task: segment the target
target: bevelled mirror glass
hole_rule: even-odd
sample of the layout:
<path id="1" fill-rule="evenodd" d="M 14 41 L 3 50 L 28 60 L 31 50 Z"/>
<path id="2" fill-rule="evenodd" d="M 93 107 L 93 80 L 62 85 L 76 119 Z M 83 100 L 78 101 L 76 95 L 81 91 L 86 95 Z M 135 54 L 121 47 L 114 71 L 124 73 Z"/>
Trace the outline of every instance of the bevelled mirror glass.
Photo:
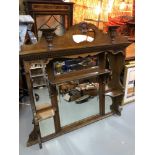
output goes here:
<path id="1" fill-rule="evenodd" d="M 84 119 L 99 114 L 99 108 L 98 89 L 98 83 L 97 78 L 91 78 L 87 79 L 84 79 L 66 82 L 61 84 L 57 86 L 58 94 L 58 104 L 59 108 L 60 120 L 61 127 L 72 124 L 73 123 Z"/>

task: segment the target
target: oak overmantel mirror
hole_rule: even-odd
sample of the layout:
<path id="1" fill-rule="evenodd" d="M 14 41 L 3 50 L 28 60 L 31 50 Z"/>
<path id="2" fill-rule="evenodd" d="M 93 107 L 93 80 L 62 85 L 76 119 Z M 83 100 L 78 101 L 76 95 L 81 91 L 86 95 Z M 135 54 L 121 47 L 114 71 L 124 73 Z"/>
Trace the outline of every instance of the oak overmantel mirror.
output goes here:
<path id="1" fill-rule="evenodd" d="M 124 93 L 124 89 L 120 81 L 120 75 L 124 65 L 124 57 L 125 59 L 124 50 L 130 43 L 127 39 L 121 36 L 117 36 L 113 42 L 109 35 L 102 33 L 94 24 L 83 22 L 73 26 L 62 36 L 56 36 L 51 40 L 47 41 L 48 37 L 44 36 L 41 39 L 37 44 L 22 47 L 22 50 L 19 57 L 23 60 L 26 72 L 26 76 L 30 95 L 32 110 L 34 118 L 34 131 L 29 135 L 28 146 L 32 145 L 38 142 L 42 148 L 42 143 L 58 136 L 102 119 L 115 113 L 119 115 L 121 114 L 120 110 L 120 106 Z M 46 89 L 38 90 L 36 91 L 47 91 L 42 93 L 44 98 L 45 96 L 49 96 L 48 101 L 47 100 L 49 106 L 41 106 L 45 108 L 37 110 L 34 98 L 33 82 L 30 73 L 31 64 L 41 62 L 44 64 L 44 74 L 46 86 Z M 108 60 L 109 67 L 105 64 Z M 41 134 L 42 130 L 46 132 Z"/>

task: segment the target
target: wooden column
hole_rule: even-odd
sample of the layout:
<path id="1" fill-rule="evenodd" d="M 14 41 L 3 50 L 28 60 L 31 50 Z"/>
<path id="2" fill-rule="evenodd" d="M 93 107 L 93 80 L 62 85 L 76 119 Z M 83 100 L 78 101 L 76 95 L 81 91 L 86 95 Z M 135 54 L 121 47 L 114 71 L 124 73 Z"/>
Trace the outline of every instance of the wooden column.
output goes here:
<path id="1" fill-rule="evenodd" d="M 101 115 L 105 115 L 105 94 L 104 96 L 105 92 L 105 88 L 104 79 L 104 75 L 99 75 L 98 77 L 99 87 L 99 91 L 98 89 L 99 93 L 99 108 L 100 106 L 99 110 L 100 108 L 100 113 Z M 98 61 L 99 65 L 99 71 L 104 71 L 105 69 L 105 53 L 104 52 L 98 55 L 99 63 Z"/>
<path id="2" fill-rule="evenodd" d="M 122 109 L 120 108 L 124 95 L 124 88 L 120 81 L 120 76 L 125 64 L 125 56 L 124 51 L 111 51 L 108 53 L 109 65 L 112 72 L 111 80 L 108 82 L 108 86 L 109 88 L 112 92 L 113 93 L 109 93 L 109 95 L 112 99 L 112 103 L 111 107 L 110 107 L 112 111 L 118 115 L 121 115 L 121 111 Z"/>
<path id="3" fill-rule="evenodd" d="M 108 53 L 109 65 L 109 66 L 112 72 L 112 76 L 110 82 L 109 80 L 108 87 L 111 89 L 115 89 L 124 91 L 122 90 L 124 89 L 123 86 L 120 81 L 120 76 L 125 64 L 125 56 L 124 51 L 114 52 L 115 51 L 111 51 Z"/>
<path id="4" fill-rule="evenodd" d="M 60 122 L 59 111 L 58 102 L 57 98 L 58 94 L 56 87 L 56 85 L 51 83 L 54 81 L 54 72 L 53 63 L 51 60 L 47 65 L 46 70 L 47 68 L 48 79 L 52 81 L 48 81 L 50 82 L 50 91 L 51 95 L 50 93 L 51 99 L 52 108 L 53 107 L 56 109 L 54 117 L 55 130 L 57 134 L 61 129 Z"/>
<path id="5" fill-rule="evenodd" d="M 59 110 L 57 97 L 58 95 L 56 88 L 56 85 L 50 85 L 51 93 L 51 98 L 52 106 L 56 108 L 55 115 L 54 114 L 54 119 L 55 129 L 56 133 L 60 132 L 61 128 L 60 123 Z"/>
<path id="6" fill-rule="evenodd" d="M 33 120 L 32 122 L 34 125 L 34 127 L 32 131 L 29 136 L 28 143 L 27 141 L 27 146 L 32 145 L 36 140 L 39 144 L 39 147 L 42 148 L 42 142 L 40 130 L 39 123 L 36 116 L 36 109 L 33 93 L 33 86 L 32 81 L 30 77 L 30 71 L 31 63 L 27 62 L 24 61 L 24 66 L 26 74 L 26 78 L 29 94 L 31 107 L 33 116 Z"/>
<path id="7" fill-rule="evenodd" d="M 30 77 L 30 66 L 31 66 L 29 62 L 24 61 L 24 66 L 26 75 L 24 76 L 26 76 L 26 80 L 29 94 L 31 107 L 32 107 L 32 112 L 35 116 L 36 113 L 36 110 L 35 103 L 33 95 L 33 86 L 32 81 Z"/>

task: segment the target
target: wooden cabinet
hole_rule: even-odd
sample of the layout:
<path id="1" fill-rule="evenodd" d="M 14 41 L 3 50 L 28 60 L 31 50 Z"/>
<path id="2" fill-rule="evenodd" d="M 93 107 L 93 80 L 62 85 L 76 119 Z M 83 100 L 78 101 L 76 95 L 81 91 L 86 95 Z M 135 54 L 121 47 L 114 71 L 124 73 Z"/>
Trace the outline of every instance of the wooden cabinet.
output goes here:
<path id="1" fill-rule="evenodd" d="M 65 2 L 58 0 L 55 1 L 51 0 L 25 0 L 26 12 L 26 13 L 31 15 L 35 21 L 34 26 L 34 32 L 37 37 L 38 35 L 38 31 L 39 27 L 43 24 L 46 24 L 52 20 L 50 24 L 51 27 L 53 23 L 53 21 L 58 21 L 59 25 L 61 23 L 66 28 L 64 29 L 68 29 L 72 26 L 73 22 L 73 4 L 75 3 L 69 2 Z"/>
<path id="2" fill-rule="evenodd" d="M 30 97 L 32 110 L 34 118 L 34 131 L 30 134 L 28 142 L 28 146 L 39 143 L 42 148 L 42 143 L 51 139 L 55 137 L 71 131 L 96 121 L 102 119 L 115 113 L 121 116 L 121 111 L 120 107 L 123 97 L 124 93 L 124 89 L 120 81 L 120 75 L 125 63 L 125 48 L 131 43 L 125 38 L 120 36 L 115 38 L 112 42 L 111 38 L 107 34 L 101 33 L 95 25 L 86 23 L 79 23 L 70 28 L 63 36 L 59 37 L 55 37 L 52 41 L 52 48 L 48 46 L 49 42 L 46 41 L 45 36 L 37 44 L 29 46 L 23 46 L 20 55 L 20 57 L 23 62 L 25 67 L 28 86 L 30 93 Z M 98 98 L 95 102 L 90 103 L 91 106 L 93 104 L 98 105 L 98 110 L 94 113 L 87 115 L 83 118 L 79 118 L 75 120 L 77 121 L 72 120 L 68 123 L 62 121 L 63 116 L 61 115 L 65 109 L 59 103 L 58 93 L 60 95 L 59 87 L 61 83 L 64 87 L 66 82 L 76 81 L 78 80 L 80 86 L 83 86 L 84 79 L 92 79 L 91 82 L 96 83 L 96 94 L 92 91 L 90 92 L 84 91 L 80 92 L 82 97 L 94 96 L 97 94 Z M 50 113 L 54 120 L 55 132 L 53 134 L 43 137 L 40 136 L 40 130 L 38 126 L 38 111 L 36 107 L 35 107 L 32 89 L 32 82 L 30 76 L 30 68 L 33 63 L 42 63 L 46 65 L 46 71 L 48 79 L 49 87 L 49 91 L 51 100 Z M 107 113 L 105 111 L 105 97 L 106 95 L 111 97 L 112 101 L 111 112 Z M 69 60 L 74 62 L 80 66 L 65 66 L 71 69 L 67 70 L 64 65 L 64 67 L 59 65 L 63 62 Z M 74 110 L 75 109 L 80 106 L 77 105 L 76 108 L 72 107 L 68 113 L 75 115 Z M 77 36 L 79 42 L 79 37 L 83 39 L 83 42 L 78 43 L 74 41 Z M 88 39 L 90 37 L 90 32 L 92 32 L 95 34 L 92 39 Z M 106 62 L 107 58 L 109 62 L 109 68 L 106 68 Z M 43 108 L 41 111 L 45 112 L 50 109 L 49 108 Z M 58 70 L 56 71 L 55 63 L 57 64 L 59 61 Z M 91 58 L 97 60 L 96 63 L 92 63 Z M 86 109 L 82 109 L 83 113 L 85 116 Z M 87 111 L 89 111 L 90 106 L 87 106 Z M 84 65 L 86 61 L 88 66 Z M 44 118 L 44 113 L 41 117 Z M 76 98 L 72 98 L 73 101 Z M 79 100 L 76 102 L 79 104 Z M 60 68 L 64 71 L 59 70 Z M 78 98 L 79 93 L 76 97 Z M 92 88 L 92 85 L 89 86 Z M 111 77 L 109 80 L 109 76 Z"/>
<path id="3" fill-rule="evenodd" d="M 134 61 L 135 59 L 135 43 L 133 43 L 127 47 L 125 51 L 126 55 L 126 59 L 125 57 L 126 62 L 130 61 Z"/>

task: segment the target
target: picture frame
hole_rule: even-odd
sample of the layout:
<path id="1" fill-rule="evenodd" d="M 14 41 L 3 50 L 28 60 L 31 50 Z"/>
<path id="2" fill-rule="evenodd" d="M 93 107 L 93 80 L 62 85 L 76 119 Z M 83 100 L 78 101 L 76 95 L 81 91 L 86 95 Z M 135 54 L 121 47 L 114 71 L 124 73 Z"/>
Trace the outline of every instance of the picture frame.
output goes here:
<path id="1" fill-rule="evenodd" d="M 135 62 L 132 62 L 130 63 L 126 65 L 125 65 L 124 80 L 123 84 L 125 89 L 124 97 L 123 101 L 123 105 L 134 101 L 135 99 Z"/>

